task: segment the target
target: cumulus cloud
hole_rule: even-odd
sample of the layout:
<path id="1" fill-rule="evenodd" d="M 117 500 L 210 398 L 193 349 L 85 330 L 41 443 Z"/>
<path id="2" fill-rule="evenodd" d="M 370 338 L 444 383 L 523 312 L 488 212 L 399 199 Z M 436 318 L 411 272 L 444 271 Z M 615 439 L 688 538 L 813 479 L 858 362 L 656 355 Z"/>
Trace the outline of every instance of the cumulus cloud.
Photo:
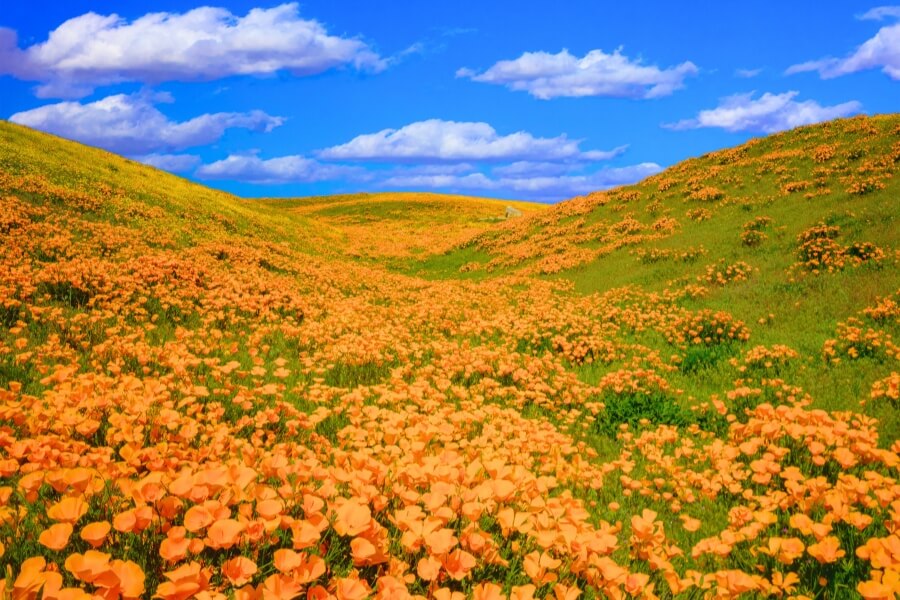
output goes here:
<path id="1" fill-rule="evenodd" d="M 590 51 L 583 57 L 574 56 L 565 49 L 556 54 L 544 52 L 525 52 L 517 59 L 500 61 L 481 73 L 465 68 L 457 70 L 457 77 L 464 77 L 480 82 L 503 85 L 512 90 L 525 91 L 539 99 L 563 97 L 605 96 L 627 98 L 654 98 L 666 96 L 683 87 L 685 78 L 698 74 L 698 69 L 690 60 L 672 67 L 662 69 L 654 65 L 645 65 L 639 59 L 633 60 L 626 56 L 618 48 L 611 55 L 598 49 Z"/>
<path id="2" fill-rule="evenodd" d="M 212 143 L 221 138 L 227 129 L 238 128 L 268 132 L 284 123 L 282 118 L 271 116 L 261 111 L 238 113 L 229 112 L 205 114 L 183 122 L 171 121 L 156 108 L 155 103 L 172 101 L 168 94 L 141 94 L 130 95 L 118 94 L 85 104 L 69 101 L 52 104 L 13 114 L 10 121 L 125 155 L 139 155 L 177 150 Z"/>
<path id="3" fill-rule="evenodd" d="M 844 58 L 835 58 L 829 57 L 793 65 L 787 69 L 786 74 L 806 72 L 818 72 L 821 78 L 828 79 L 870 69 L 879 69 L 894 80 L 900 80 L 900 22 L 883 27 L 872 37 Z M 858 18 L 869 20 L 880 20 L 888 18 L 900 19 L 900 6 L 884 6 L 870 10 Z"/>
<path id="4" fill-rule="evenodd" d="M 365 179 L 364 170 L 348 166 L 324 164 L 315 160 L 298 155 L 292 155 L 267 159 L 262 159 L 255 155 L 230 155 L 225 159 L 201 166 L 194 174 L 203 179 L 232 180 L 250 183 L 268 184 L 303 183 L 349 178 Z"/>
<path id="5" fill-rule="evenodd" d="M 860 112 L 863 106 L 858 102 L 852 101 L 832 106 L 823 106 L 812 100 L 799 102 L 793 99 L 799 94 L 795 90 L 779 94 L 766 93 L 757 99 L 753 99 L 754 93 L 739 94 L 723 98 L 717 108 L 700 111 L 696 118 L 683 120 L 665 127 L 677 130 L 704 128 L 720 128 L 730 132 L 747 131 L 770 133 L 841 117 Z"/>
<path id="6" fill-rule="evenodd" d="M 200 164 L 201 160 L 198 156 L 186 154 L 151 154 L 147 155 L 132 157 L 137 161 L 163 170 L 178 173 L 182 173 L 190 171 Z"/>
<path id="7" fill-rule="evenodd" d="M 296 2 L 268 9 L 254 8 L 241 18 L 223 8 L 201 7 L 182 13 L 152 12 L 130 22 L 117 15 L 101 15 L 91 12 L 68 20 L 49 33 L 47 41 L 19 49 L 15 31 L 0 28 L 0 75 L 6 74 L 25 80 L 42 82 L 37 91 L 40 97 L 75 98 L 86 96 L 97 86 L 133 81 L 155 84 L 166 81 L 205 81 L 240 75 L 267 76 L 283 70 L 299 76 L 319 73 L 340 66 L 349 65 L 362 70 L 381 71 L 388 64 L 361 40 L 330 35 L 318 21 L 301 18 Z"/>
<path id="8" fill-rule="evenodd" d="M 540 138 L 523 131 L 502 136 L 486 122 L 459 122 L 431 119 L 410 124 L 398 129 L 385 129 L 376 133 L 361 135 L 344 144 L 319 151 L 319 158 L 331 160 L 410 161 L 499 161 L 522 160 L 605 160 L 621 153 L 624 147 L 609 151 L 580 151 L 578 140 L 572 140 L 563 135 L 552 138 Z"/>

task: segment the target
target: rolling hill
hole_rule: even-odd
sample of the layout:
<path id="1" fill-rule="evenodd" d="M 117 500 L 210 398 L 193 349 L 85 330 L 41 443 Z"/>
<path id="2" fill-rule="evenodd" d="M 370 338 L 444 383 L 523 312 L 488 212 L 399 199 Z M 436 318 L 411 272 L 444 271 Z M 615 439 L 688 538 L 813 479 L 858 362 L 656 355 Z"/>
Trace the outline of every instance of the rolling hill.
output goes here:
<path id="1" fill-rule="evenodd" d="M 546 207 L 457 196 L 391 193 L 264 201 L 237 198 L 92 148 L 0 121 L 0 561 L 6 574 L 0 586 L 14 598 L 257 597 L 478 599 L 677 597 L 890 598 L 900 591 L 900 345 L 900 201 L 900 115 L 837 120 L 774 135 L 684 162 L 642 182 Z M 507 204 L 525 216 L 499 222 Z"/>

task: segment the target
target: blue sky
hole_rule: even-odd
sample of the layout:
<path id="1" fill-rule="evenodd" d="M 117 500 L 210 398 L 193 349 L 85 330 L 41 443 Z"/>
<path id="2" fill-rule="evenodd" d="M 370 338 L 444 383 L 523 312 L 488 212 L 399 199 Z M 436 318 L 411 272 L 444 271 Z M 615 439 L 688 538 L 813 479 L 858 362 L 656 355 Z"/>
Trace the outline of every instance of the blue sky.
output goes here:
<path id="1" fill-rule="evenodd" d="M 554 202 L 595 189 L 632 182 L 686 158 L 797 125 L 860 113 L 897 112 L 900 88 L 900 6 L 842 2 L 559 2 L 366 2 L 326 0 L 289 4 L 249 2 L 103 1 L 32 2 L 7 4 L 0 16 L 0 116 L 125 155 L 244 196 L 299 196 L 359 191 L 426 190 Z"/>

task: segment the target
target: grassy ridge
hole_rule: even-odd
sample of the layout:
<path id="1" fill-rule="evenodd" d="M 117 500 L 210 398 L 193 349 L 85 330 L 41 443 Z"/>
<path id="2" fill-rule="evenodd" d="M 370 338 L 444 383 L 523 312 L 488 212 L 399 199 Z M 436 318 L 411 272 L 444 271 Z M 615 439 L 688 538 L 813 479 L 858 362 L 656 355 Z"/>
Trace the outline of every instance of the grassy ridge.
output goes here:
<path id="1" fill-rule="evenodd" d="M 835 337 L 838 325 L 900 289 L 900 270 L 896 269 L 900 244 L 900 178 L 893 177 L 900 165 L 900 119 L 895 115 L 840 120 L 757 139 L 744 145 L 690 159 L 640 183 L 575 199 L 542 214 L 504 226 L 481 236 L 473 246 L 446 257 L 432 257 L 429 264 L 447 274 L 462 266 L 466 277 L 488 277 L 493 272 L 521 271 L 573 282 L 577 291 L 586 294 L 629 286 L 656 292 L 679 283 L 705 284 L 707 269 L 743 263 L 753 270 L 748 279 L 712 286 L 704 295 L 685 299 L 682 306 L 694 310 L 725 310 L 754 327 L 754 342 L 769 346 L 782 343 L 798 350 L 803 359 L 781 369 L 781 376 L 806 388 L 816 399 L 816 405 L 828 409 L 853 409 L 868 396 L 872 384 L 898 368 L 892 360 L 846 360 L 822 369 L 822 348 Z M 820 223 L 839 228 L 838 239 L 844 246 L 869 243 L 884 251 L 884 260 L 818 273 L 798 267 L 799 235 Z M 734 356 L 724 352 L 702 370 L 679 382 L 692 397 L 702 397 L 728 386 L 735 375 L 726 362 Z M 885 404 L 874 409 L 884 423 L 887 440 L 900 438 L 900 418 L 893 405 Z M 581 373 L 589 382 L 597 379 L 593 367 Z M 883 330 L 896 337 L 898 329 L 890 325 Z M 756 227 L 757 235 L 746 234 Z"/>

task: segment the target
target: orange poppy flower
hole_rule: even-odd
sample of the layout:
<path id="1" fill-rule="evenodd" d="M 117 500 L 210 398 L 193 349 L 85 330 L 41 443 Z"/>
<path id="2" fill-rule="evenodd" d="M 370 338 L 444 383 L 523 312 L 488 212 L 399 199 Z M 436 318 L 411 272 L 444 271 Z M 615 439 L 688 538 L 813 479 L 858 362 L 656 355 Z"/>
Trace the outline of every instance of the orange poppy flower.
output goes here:
<path id="1" fill-rule="evenodd" d="M 345 536 L 355 536 L 368 529 L 372 521 L 371 512 L 368 505 L 355 498 L 353 498 L 343 503 L 335 512 L 334 530 L 340 535 Z"/>
<path id="2" fill-rule="evenodd" d="M 87 504 L 81 496 L 77 497 L 71 496 L 62 499 L 47 510 L 47 516 L 55 521 L 74 524 L 86 514 L 89 508 Z"/>
<path id="3" fill-rule="evenodd" d="M 65 568 L 76 578 L 86 583 L 90 583 L 107 582 L 110 574 L 110 555 L 94 550 L 89 550 L 82 554 L 74 553 L 67 558 L 65 562 Z M 112 587 L 112 585 L 105 585 L 102 587 Z"/>
<path id="4" fill-rule="evenodd" d="M 417 564 L 417 573 L 420 578 L 426 581 L 432 581 L 436 579 L 442 566 L 440 561 L 432 556 L 426 556 L 419 560 Z"/>
<path id="5" fill-rule="evenodd" d="M 742 594 L 759 589 L 759 583 L 750 575 L 740 570 L 734 570 L 720 571 L 715 574 L 716 581 L 719 587 L 734 595 Z"/>
<path id="6" fill-rule="evenodd" d="M 657 523 L 656 522 L 657 512 L 645 508 L 640 516 L 633 516 L 631 520 L 632 527 L 632 531 L 635 537 L 639 539 L 644 540 L 651 538 L 655 532 Z"/>
<path id="7" fill-rule="evenodd" d="M 210 512 L 208 508 L 202 505 L 195 505 L 186 511 L 184 518 L 184 527 L 190 532 L 194 533 L 203 529 L 212 524 L 215 520 L 214 515 Z"/>
<path id="8" fill-rule="evenodd" d="M 239 556 L 228 560 L 223 564 L 221 569 L 222 573 L 229 581 L 233 586 L 242 586 L 250 581 L 257 572 L 258 568 L 255 562 L 243 556 Z"/>
<path id="9" fill-rule="evenodd" d="M 427 533 L 424 537 L 425 544 L 432 555 L 439 556 L 446 554 L 456 545 L 458 541 L 454 534 L 453 530 L 444 528 L 431 532 Z"/>
<path id="10" fill-rule="evenodd" d="M 157 587 L 156 596 L 165 600 L 185 600 L 208 588 L 210 576 L 209 570 L 204 569 L 198 562 L 190 562 L 172 571 L 164 573 L 167 580 Z"/>
<path id="11" fill-rule="evenodd" d="M 261 586 L 262 590 L 262 598 L 276 600 L 292 600 L 300 596 L 302 589 L 302 585 L 293 578 L 287 575 L 277 573 L 267 577 Z"/>
<path id="12" fill-rule="evenodd" d="M 498 585 L 494 583 L 482 583 L 475 586 L 472 591 L 472 600 L 505 600 L 505 597 L 502 592 L 502 588 Z"/>
<path id="13" fill-rule="evenodd" d="M 293 537 L 293 549 L 298 550 L 310 547 L 318 543 L 321 537 L 321 531 L 308 520 L 299 520 L 291 523 L 291 529 Z"/>
<path id="14" fill-rule="evenodd" d="M 458 580 L 462 579 L 467 576 L 470 571 L 476 566 L 477 562 L 474 556 L 467 552 L 458 548 L 442 559 L 442 565 L 451 578 Z"/>
<path id="15" fill-rule="evenodd" d="M 263 500 L 257 503 L 256 508 L 258 515 L 264 519 L 273 519 L 281 514 L 284 509 L 284 504 L 280 499 L 274 498 L 273 499 Z"/>
<path id="16" fill-rule="evenodd" d="M 320 585 L 317 585 L 310 588 L 307 592 L 306 600 L 334 600 L 334 596 L 328 593 L 327 589 Z"/>
<path id="17" fill-rule="evenodd" d="M 365 582 L 354 578 L 339 578 L 334 582 L 335 588 L 335 595 L 338 600 L 362 600 L 370 595 L 371 590 Z"/>
<path id="18" fill-rule="evenodd" d="M 39 543 L 48 548 L 57 551 L 61 550 L 67 546 L 71 535 L 73 531 L 73 526 L 67 522 L 55 524 L 42 532 L 39 537 Z"/>
<path id="19" fill-rule="evenodd" d="M 186 531 L 184 527 L 174 527 L 168 531 L 167 536 L 160 544 L 159 551 L 161 557 L 168 562 L 177 562 L 185 558 L 190 548 L 192 540 L 186 538 Z"/>
<path id="20" fill-rule="evenodd" d="M 245 528 L 244 524 L 233 519 L 222 519 L 214 523 L 209 527 L 205 541 L 207 546 L 214 549 L 228 549 L 238 543 L 241 534 Z"/>
<path id="21" fill-rule="evenodd" d="M 140 566 L 131 561 L 125 561 L 117 560 L 112 562 L 111 567 L 112 571 L 118 579 L 117 586 L 120 591 L 123 598 L 138 598 L 142 596 L 145 590 L 145 575 Z"/>
<path id="22" fill-rule="evenodd" d="M 534 584 L 539 586 L 557 581 L 557 576 L 554 571 L 562 564 L 560 560 L 554 558 L 549 554 L 545 552 L 541 553 L 534 551 L 525 556 L 523 565 L 526 573 L 531 579 Z"/>
<path id="23" fill-rule="evenodd" d="M 513 586 L 511 589 L 509 600 L 534 600 L 534 595 L 537 588 L 531 584 L 519 586 Z"/>
<path id="24" fill-rule="evenodd" d="M 856 589 L 864 600 L 894 600 L 896 596 L 893 590 L 888 586 L 880 582 L 868 580 L 858 584 Z"/>
<path id="25" fill-rule="evenodd" d="M 829 564 L 835 562 L 846 554 L 840 545 L 840 541 L 835 536 L 827 536 L 820 541 L 807 547 L 807 553 L 818 561 L 823 564 Z"/>
<path id="26" fill-rule="evenodd" d="M 359 566 L 366 565 L 371 565 L 383 563 L 388 561 L 388 556 L 367 538 L 361 537 L 356 537 L 351 542 L 351 554 L 355 565 Z"/>
<path id="27" fill-rule="evenodd" d="M 107 521 L 101 521 L 99 522 L 93 522 L 86 525 L 81 529 L 80 538 L 96 549 L 102 546 L 111 530 L 111 524 Z"/>
<path id="28" fill-rule="evenodd" d="M 581 590 L 576 586 L 568 586 L 561 584 L 556 584 L 553 589 L 554 598 L 557 600 L 576 600 L 581 594 Z"/>
<path id="29" fill-rule="evenodd" d="M 303 554 L 303 559 L 301 563 L 294 571 L 294 577 L 301 583 L 305 584 L 313 581 L 323 576 L 327 569 L 325 561 L 320 556 Z"/>
<path id="30" fill-rule="evenodd" d="M 277 570 L 284 574 L 288 574 L 295 569 L 300 567 L 303 562 L 303 555 L 292 550 L 288 549 L 279 549 L 274 552 L 274 565 Z"/>
<path id="31" fill-rule="evenodd" d="M 45 559 L 41 557 L 33 557 L 25 560 L 22 564 L 18 575 L 13 584 L 13 593 L 15 598 L 34 598 L 45 582 L 45 576 L 44 569 L 46 565 Z"/>
<path id="32" fill-rule="evenodd" d="M 691 517 L 687 515 L 682 515 L 679 517 L 682 521 L 683 527 L 686 531 L 690 532 L 694 532 L 698 531 L 702 524 L 700 520 Z"/>
<path id="33" fill-rule="evenodd" d="M 465 600 L 466 596 L 461 592 L 451 590 L 445 587 L 443 587 L 434 591 L 433 596 L 435 600 Z"/>

